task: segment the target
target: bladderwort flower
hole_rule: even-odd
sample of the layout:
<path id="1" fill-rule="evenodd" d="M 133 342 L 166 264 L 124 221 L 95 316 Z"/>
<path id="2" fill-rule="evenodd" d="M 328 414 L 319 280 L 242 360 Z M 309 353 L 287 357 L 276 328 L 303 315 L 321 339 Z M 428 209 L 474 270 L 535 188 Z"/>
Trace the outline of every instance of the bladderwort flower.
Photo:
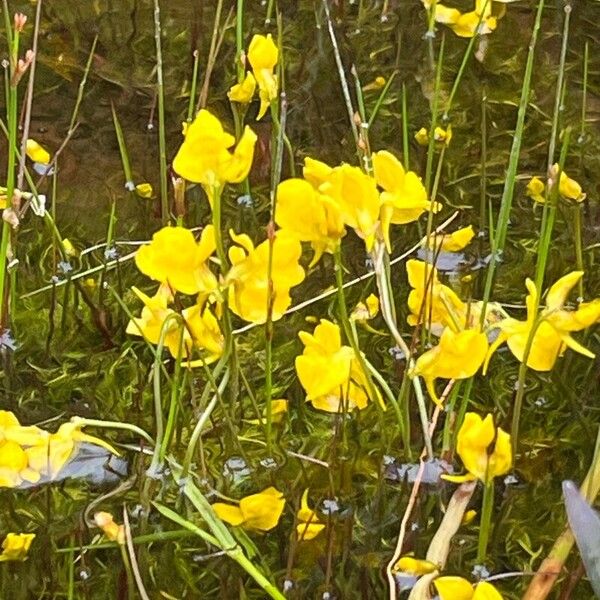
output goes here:
<path id="1" fill-rule="evenodd" d="M 412 377 L 421 376 L 425 382 L 430 396 L 435 403 L 441 406 L 441 402 L 435 390 L 435 382 L 437 378 L 458 380 L 469 378 L 476 374 L 483 364 L 488 352 L 488 340 L 486 334 L 477 329 L 467 329 L 455 331 L 452 326 L 447 326 L 443 331 L 438 344 L 419 357 L 410 373 Z"/>
<path id="2" fill-rule="evenodd" d="M 228 250 L 231 267 L 225 279 L 230 309 L 242 319 L 255 323 L 262 323 L 266 321 L 269 290 L 268 265 L 269 261 L 269 240 L 264 241 L 255 247 L 249 236 L 245 234 L 236 234 L 230 230 L 230 235 L 235 245 Z M 297 237 L 282 229 L 274 233 L 271 276 L 273 297 L 272 320 L 279 320 L 291 304 L 290 289 L 304 281 L 305 273 L 299 262 L 302 251 L 301 244 Z"/>
<path id="3" fill-rule="evenodd" d="M 504 319 L 494 326 L 500 330 L 498 337 L 490 347 L 486 363 L 499 346 L 506 342 L 513 355 L 521 362 L 526 361 L 527 366 L 537 371 L 550 371 L 554 366 L 558 358 L 569 348 L 589 358 L 594 358 L 595 354 L 583 346 L 572 337 L 571 333 L 585 329 L 600 320 L 600 299 L 583 303 L 573 310 L 564 307 L 570 292 L 583 275 L 583 271 L 574 271 L 557 280 L 550 288 L 546 296 L 545 304 L 538 313 L 538 307 L 540 294 L 532 280 L 527 279 L 525 284 L 529 293 L 526 298 L 527 315 L 524 321 L 518 320 L 511 317 Z M 529 349 L 527 358 L 524 353 Z"/>
<path id="4" fill-rule="evenodd" d="M 168 285 L 172 291 L 178 291 L 187 294 L 199 294 L 204 300 L 218 288 L 217 279 L 208 266 L 208 260 L 214 252 L 216 248 L 214 227 L 208 224 L 203 230 L 199 241 L 196 241 L 192 232 L 184 227 L 165 227 L 154 234 L 151 243 L 141 247 L 135 255 L 135 261 L 138 268 L 141 272 L 159 283 Z"/>
<path id="5" fill-rule="evenodd" d="M 265 35 L 255 34 L 252 39 L 248 51 L 248 60 L 252 68 L 254 78 L 259 89 L 260 107 L 257 120 L 260 120 L 264 115 L 269 107 L 271 102 L 277 98 L 278 92 L 278 83 L 277 76 L 274 72 L 279 56 L 279 50 L 273 40 L 271 34 Z"/>
<path id="6" fill-rule="evenodd" d="M 464 475 L 442 475 L 444 479 L 457 483 L 478 479 L 486 485 L 491 483 L 495 477 L 506 474 L 512 466 L 511 436 L 502 429 L 494 426 L 493 416 L 489 413 L 483 420 L 477 413 L 467 412 L 457 437 L 457 452 L 468 473 Z"/>
<path id="7" fill-rule="evenodd" d="M 143 337 L 152 344 L 158 344 L 165 327 L 164 338 L 164 344 L 174 358 L 178 358 L 181 337 L 183 333 L 182 357 L 191 361 L 190 366 L 212 363 L 222 355 L 224 347 L 224 338 L 217 320 L 208 303 L 203 305 L 197 302 L 190 307 L 182 310 L 178 318 L 174 317 L 175 311 L 167 306 L 173 299 L 170 289 L 163 284 L 151 298 L 136 288 L 132 289 L 144 304 L 140 317 L 132 319 L 127 325 L 126 333 Z M 195 350 L 200 351 L 201 359 L 193 360 Z"/>
<path id="8" fill-rule="evenodd" d="M 437 202 L 430 202 L 427 197 L 427 192 L 421 180 L 414 171 L 406 171 L 400 161 L 392 153 L 385 151 L 379 151 L 372 155 L 374 174 L 377 183 L 383 190 L 380 197 L 381 202 L 380 215 L 382 235 L 389 253 L 391 249 L 389 229 L 391 224 L 406 224 L 416 221 L 424 213 L 431 210 L 436 214 L 443 206 Z"/>
<path id="9" fill-rule="evenodd" d="M 234 526 L 240 526 L 246 529 L 260 531 L 270 531 L 276 527 L 281 517 L 285 503 L 282 493 L 272 486 L 260 492 L 243 498 L 236 505 L 220 502 L 212 503 L 212 508 L 220 519 Z"/>
<path id="10" fill-rule="evenodd" d="M 576 181 L 568 176 L 564 170 L 560 174 L 558 190 L 559 196 L 566 200 L 570 200 L 579 203 L 584 201 L 587 196 L 583 191 L 581 185 Z M 541 204 L 545 203 L 546 189 L 546 185 L 538 176 L 533 176 L 526 187 L 526 194 L 534 201 Z M 559 166 L 556 162 L 552 167 L 550 171 L 550 176 L 554 178 L 558 177 Z"/>
<path id="11" fill-rule="evenodd" d="M 36 535 L 31 533 L 8 533 L 5 538 L 2 544 L 2 552 L 0 555 L 0 562 L 9 561 L 25 561 L 28 555 L 29 549 Z"/>
<path id="12" fill-rule="evenodd" d="M 201 184 L 212 205 L 214 194 L 226 183 L 239 183 L 247 177 L 253 161 L 255 144 L 257 139 L 256 135 L 247 125 L 242 136 L 236 146 L 234 136 L 225 132 L 219 119 L 207 110 L 202 108 L 197 115 L 193 122 L 185 128 L 185 138 L 173 161 L 173 168 L 176 173 L 188 181 Z M 235 145 L 234 151 L 229 150 Z"/>
<path id="13" fill-rule="evenodd" d="M 296 529 L 297 539 L 300 541 L 308 541 L 313 539 L 321 533 L 326 526 L 322 523 L 321 523 L 315 511 L 309 508 L 308 503 L 308 489 L 306 489 L 303 494 L 301 500 L 301 505 L 297 513 L 298 525 L 297 523 Z"/>
<path id="14" fill-rule="evenodd" d="M 322 318 L 312 334 L 304 331 L 299 332 L 299 336 L 305 347 L 302 355 L 296 357 L 295 364 L 297 375 L 306 393 L 306 400 L 319 410 L 335 413 L 357 409 L 361 410 L 367 406 L 370 399 L 367 393 L 367 378 L 352 347 L 342 345 L 339 326 Z M 381 397 L 376 389 L 377 397 L 371 399 L 382 403 Z"/>
<path id="15" fill-rule="evenodd" d="M 295 235 L 300 241 L 309 242 L 313 250 L 314 254 L 309 267 L 314 266 L 325 252 L 334 253 L 345 233 L 344 221 L 340 205 L 336 200 L 314 188 L 308 181 L 298 178 L 291 178 L 280 183 L 277 189 L 277 203 L 276 222 L 278 226 Z"/>

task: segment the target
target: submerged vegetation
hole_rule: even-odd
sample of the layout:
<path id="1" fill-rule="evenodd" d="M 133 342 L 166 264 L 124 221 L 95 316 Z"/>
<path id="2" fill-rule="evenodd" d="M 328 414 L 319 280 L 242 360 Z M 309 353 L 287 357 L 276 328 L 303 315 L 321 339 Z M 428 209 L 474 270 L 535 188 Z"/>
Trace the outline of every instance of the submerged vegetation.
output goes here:
<path id="1" fill-rule="evenodd" d="M 0 266 L 0 349 L 2 360 L 0 420 L 1 588 L 5 598 L 393 598 L 457 600 L 591 598 L 600 580 L 592 531 L 599 527 L 592 506 L 600 490 L 600 435 L 597 403 L 600 302 L 598 207 L 599 4 L 539 1 L 267 0 L 78 2 L 3 2 L 4 84 Z M 569 518 L 562 503 L 563 479 Z"/>

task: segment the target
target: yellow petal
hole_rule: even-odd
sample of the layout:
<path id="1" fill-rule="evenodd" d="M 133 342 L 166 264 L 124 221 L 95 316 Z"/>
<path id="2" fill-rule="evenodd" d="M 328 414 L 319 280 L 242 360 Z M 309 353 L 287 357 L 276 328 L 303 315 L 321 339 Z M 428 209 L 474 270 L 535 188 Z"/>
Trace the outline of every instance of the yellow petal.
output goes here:
<path id="1" fill-rule="evenodd" d="M 472 600 L 503 600 L 502 596 L 491 583 L 485 582 L 481 582 L 476 585 Z"/>
<path id="2" fill-rule="evenodd" d="M 36 140 L 32 139 L 28 139 L 26 143 L 26 154 L 33 162 L 40 163 L 45 165 L 51 163 L 51 157 L 47 150 L 44 149 Z"/>
<path id="3" fill-rule="evenodd" d="M 244 526 L 250 529 L 254 529 L 262 531 L 268 531 L 274 528 L 278 523 L 284 508 L 285 502 L 283 498 L 283 494 L 274 488 L 270 487 L 257 494 L 245 497 L 240 502 L 240 509 L 244 517 Z"/>
<path id="4" fill-rule="evenodd" d="M 428 574 L 438 570 L 438 565 L 426 560 L 414 558 L 413 556 L 403 556 L 398 561 L 394 567 L 394 571 L 407 573 L 416 576 L 420 576 Z"/>
<path id="5" fill-rule="evenodd" d="M 244 515 L 238 506 L 237 506 L 219 502 L 212 504 L 212 507 L 218 517 L 222 520 L 234 526 L 240 526 L 244 521 Z"/>
<path id="6" fill-rule="evenodd" d="M 233 102 L 237 102 L 243 104 L 248 104 L 252 99 L 254 95 L 256 87 L 256 81 L 252 73 L 248 72 L 245 77 L 242 83 L 239 83 L 232 86 L 228 93 L 228 98 Z"/>
<path id="7" fill-rule="evenodd" d="M 543 182 L 537 177 L 533 177 L 529 182 L 526 187 L 526 194 L 536 202 L 544 204 L 545 200 L 545 186 Z"/>
<path id="8" fill-rule="evenodd" d="M 453 576 L 445 576 L 443 577 L 439 577 L 434 580 L 434 585 L 438 593 L 441 600 L 472 600 L 474 591 L 470 583 L 464 578 Z"/>

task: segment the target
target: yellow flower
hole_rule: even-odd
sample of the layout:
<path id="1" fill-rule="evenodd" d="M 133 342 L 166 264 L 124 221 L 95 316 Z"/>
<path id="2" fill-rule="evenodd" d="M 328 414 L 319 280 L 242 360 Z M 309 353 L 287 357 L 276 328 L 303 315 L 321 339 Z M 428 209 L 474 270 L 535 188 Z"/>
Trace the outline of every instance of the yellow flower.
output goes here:
<path id="1" fill-rule="evenodd" d="M 441 250 L 445 252 L 458 252 L 465 248 L 472 240 L 475 234 L 473 228 L 470 224 L 469 226 L 455 231 L 451 234 L 435 235 L 430 238 L 429 245 L 429 249 L 434 250 L 441 247 Z"/>
<path id="2" fill-rule="evenodd" d="M 355 321 L 363 322 L 374 318 L 379 312 L 379 306 L 380 306 L 378 297 L 374 294 L 370 294 L 364 302 L 359 302 L 352 312 L 350 318 Z"/>
<path id="3" fill-rule="evenodd" d="M 293 178 L 280 183 L 277 189 L 277 201 L 276 222 L 278 226 L 294 234 L 302 241 L 309 242 L 314 251 L 314 256 L 309 266 L 314 266 L 324 252 L 334 252 L 345 232 L 344 224 L 339 204 L 331 198 L 318 192 L 307 181 L 297 178 Z"/>
<path id="4" fill-rule="evenodd" d="M 573 200 L 577 202 L 581 202 L 585 200 L 586 196 L 578 182 L 568 177 L 564 170 L 561 173 L 559 181 L 559 193 L 564 199 Z M 559 164 L 553 164 L 552 171 L 553 176 L 555 177 L 559 170 Z"/>
<path id="5" fill-rule="evenodd" d="M 437 577 L 434 581 L 434 585 L 439 595 L 440 600 L 502 600 L 502 597 L 493 585 L 487 582 L 480 582 L 473 587 L 467 580 L 460 577 L 452 576 Z"/>
<path id="6" fill-rule="evenodd" d="M 147 182 L 137 184 L 135 187 L 136 193 L 140 198 L 148 199 L 152 199 L 154 193 L 153 188 L 151 184 Z"/>
<path id="7" fill-rule="evenodd" d="M 259 88 L 259 93 L 261 104 L 257 120 L 263 117 L 272 101 L 277 98 L 278 92 L 278 84 L 277 77 L 274 73 L 274 69 L 277 63 L 279 55 L 279 51 L 272 38 L 271 33 L 266 36 L 255 34 L 252 39 L 248 51 L 248 59 L 252 68 L 256 82 Z"/>
<path id="8" fill-rule="evenodd" d="M 495 428 L 492 415 L 488 414 L 483 420 L 477 413 L 467 412 L 457 438 L 457 451 L 468 473 L 462 476 L 443 475 L 445 479 L 456 482 L 463 482 L 478 479 L 486 484 L 491 483 L 495 477 L 506 474 L 512 466 L 512 460 L 511 439 L 509 434 L 500 428 Z"/>
<path id="9" fill-rule="evenodd" d="M 212 508 L 220 519 L 234 526 L 241 526 L 249 530 L 268 531 L 276 527 L 282 514 L 285 503 L 282 493 L 272 486 L 260 492 L 240 499 L 239 506 L 218 502 L 213 504 Z"/>
<path id="10" fill-rule="evenodd" d="M 452 138 L 452 130 L 450 124 L 446 130 L 438 126 L 434 130 L 434 140 L 437 142 L 442 143 L 448 146 Z M 423 146 L 427 146 L 429 142 L 429 134 L 428 130 L 424 126 L 414 135 L 415 139 L 419 145 Z"/>
<path id="11" fill-rule="evenodd" d="M 271 410 L 272 422 L 276 423 L 280 421 L 285 413 L 288 409 L 288 401 L 285 399 L 271 399 Z M 264 424 L 266 415 L 266 406 L 263 411 L 263 415 L 261 419 L 257 419 L 247 420 L 248 423 L 256 425 Z"/>
<path id="12" fill-rule="evenodd" d="M 576 181 L 570 178 L 563 169 L 559 179 L 559 195 L 565 199 L 580 202 L 586 199 L 586 195 L 582 190 L 581 185 Z M 545 201 L 546 186 L 541 179 L 537 177 L 533 177 L 526 187 L 526 194 L 535 201 L 543 204 Z M 555 179 L 559 171 L 559 166 L 556 162 L 551 168 L 550 172 L 552 177 Z"/>
<path id="13" fill-rule="evenodd" d="M 167 306 L 172 297 L 167 287 L 161 286 L 153 297 L 148 296 L 136 288 L 131 288 L 144 304 L 141 317 L 132 319 L 127 326 L 126 333 L 145 337 L 151 344 L 159 344 L 163 327 L 167 328 L 164 337 L 164 344 L 175 359 L 179 354 L 180 339 L 183 326 L 183 342 L 182 353 L 183 358 L 191 359 L 195 347 L 203 352 L 202 361 L 193 361 L 189 366 L 196 366 L 213 362 L 222 355 L 224 344 L 224 339 L 217 320 L 207 304 L 203 309 L 198 303 L 181 311 L 181 319 L 170 317 L 176 313 Z M 167 324 L 164 322 L 169 318 Z"/>
<path id="14" fill-rule="evenodd" d="M 406 266 L 409 283 L 413 289 L 408 296 L 408 306 L 411 312 L 407 320 L 410 325 L 414 326 L 421 323 L 426 323 L 427 327 L 433 332 L 440 335 L 443 328 L 448 326 L 456 328 L 465 325 L 465 318 L 467 311 L 467 307 L 460 299 L 452 289 L 444 285 L 439 281 L 436 268 L 421 261 L 413 259 L 407 261 Z"/>
<path id="15" fill-rule="evenodd" d="M 0 555 L 0 561 L 23 561 L 27 559 L 28 552 L 34 538 L 36 537 L 35 534 L 21 533 L 8 533 L 2 544 L 2 552 Z"/>
<path id="16" fill-rule="evenodd" d="M 505 6 L 498 7 L 490 0 L 475 0 L 474 10 L 469 12 L 463 13 L 456 9 L 437 2 L 435 8 L 435 21 L 449 26 L 458 37 L 472 37 L 476 34 L 487 34 L 496 29 L 497 21 L 505 14 Z M 423 0 L 423 3 L 428 10 L 432 4 L 431 0 Z M 506 0 L 500 0 L 501 3 Z"/>
<path id="17" fill-rule="evenodd" d="M 439 569 L 437 565 L 429 561 L 415 558 L 412 556 L 408 555 L 400 558 L 394 566 L 394 571 L 406 573 L 415 576 L 422 576 L 433 572 Z"/>
<path id="18" fill-rule="evenodd" d="M 384 190 L 381 194 L 381 223 L 382 233 L 389 252 L 391 248 L 389 230 L 390 224 L 405 224 L 415 221 L 425 212 L 431 210 L 435 213 L 443 208 L 438 202 L 433 203 L 428 200 L 426 190 L 417 174 L 411 171 L 406 171 L 398 159 L 388 151 L 380 151 L 373 154 L 373 165 L 375 177 L 378 185 Z"/>
<path id="19" fill-rule="evenodd" d="M 563 307 L 570 291 L 583 275 L 583 271 L 573 271 L 557 281 L 548 292 L 545 305 L 538 316 L 538 305 L 539 293 L 533 281 L 526 279 L 526 286 L 529 292 L 526 299 L 527 317 L 524 322 L 510 317 L 499 322 L 497 326 L 501 332 L 489 349 L 488 358 L 505 341 L 513 354 L 522 363 L 524 359 L 529 337 L 533 336 L 531 341 L 526 363 L 528 367 L 538 371 L 548 371 L 552 369 L 558 357 L 562 355 L 567 347 L 589 358 L 595 358 L 594 354 L 571 337 L 570 332 L 583 330 L 600 319 L 600 300 L 584 303 L 576 310 L 568 310 Z"/>
<path id="20" fill-rule="evenodd" d="M 232 153 L 228 150 L 235 144 L 235 138 L 224 131 L 221 122 L 207 110 L 201 109 L 193 122 L 187 126 L 184 141 L 173 161 L 173 169 L 180 176 L 190 181 L 202 184 L 211 200 L 215 188 L 219 188 L 225 183 L 238 183 L 244 180 L 247 176 L 252 164 L 257 136 L 249 127 L 245 128 L 243 135 Z"/>
<path id="21" fill-rule="evenodd" d="M 151 243 L 140 248 L 136 254 L 135 261 L 139 270 L 153 280 L 166 284 L 174 291 L 178 291 L 187 294 L 200 294 L 204 299 L 217 289 L 217 279 L 208 267 L 207 261 L 216 248 L 214 230 L 213 225 L 208 225 L 203 229 L 199 243 L 196 241 L 191 231 L 182 227 L 165 227 L 154 234 Z"/>
<path id="22" fill-rule="evenodd" d="M 15 415 L 11 411 L 0 410 L 0 441 L 10 441 L 22 446 L 26 446 L 35 445 L 45 433 L 43 430 L 35 426 L 22 426 Z"/>
<path id="23" fill-rule="evenodd" d="M 243 81 L 232 86 L 227 95 L 230 101 L 244 104 L 248 104 L 253 98 L 256 87 L 256 81 L 252 73 L 248 72 Z"/>
<path id="24" fill-rule="evenodd" d="M 343 164 L 333 169 L 327 180 L 318 188 L 322 193 L 334 199 L 340 208 L 344 223 L 355 230 L 358 235 L 364 240 L 368 252 L 373 248 L 379 222 L 380 200 L 375 180 L 361 171 L 361 169 L 347 164 Z"/>
<path id="25" fill-rule="evenodd" d="M 28 139 L 26 143 L 26 153 L 29 158 L 34 162 L 39 163 L 46 165 L 51 162 L 51 157 L 47 150 L 44 149 L 36 140 L 32 139 Z"/>
<path id="26" fill-rule="evenodd" d="M 81 429 L 83 425 L 74 418 L 71 422 L 62 424 L 54 434 L 47 433 L 36 445 L 25 449 L 30 468 L 42 475 L 54 479 L 74 455 L 81 443 L 87 443 L 99 446 L 116 455 L 120 454 L 110 445 L 100 438 L 83 433 Z"/>
<path id="27" fill-rule="evenodd" d="M 63 249 L 67 257 L 77 257 L 79 253 L 68 238 L 63 238 L 62 242 Z"/>
<path id="28" fill-rule="evenodd" d="M 323 162 L 309 157 L 304 158 L 303 178 L 310 183 L 315 189 L 319 189 L 320 186 L 328 181 L 333 173 L 334 169 L 330 166 Z"/>
<path id="29" fill-rule="evenodd" d="M 305 347 L 302 355 L 296 357 L 295 364 L 297 375 L 306 393 L 306 398 L 315 408 L 329 412 L 342 412 L 345 405 L 349 411 L 355 408 L 361 410 L 367 406 L 369 399 L 367 392 L 367 378 L 351 346 L 342 346 L 339 326 L 323 318 L 312 334 L 302 331 L 298 334 Z M 376 401 L 382 402 L 379 392 Z"/>
<path id="30" fill-rule="evenodd" d="M 244 320 L 256 323 L 263 323 L 267 319 L 269 239 L 255 247 L 249 237 L 244 234 L 237 235 L 231 231 L 230 234 L 236 245 L 229 249 L 229 256 L 232 266 L 227 275 L 226 282 L 228 288 L 229 305 L 232 311 Z M 275 239 L 273 243 L 272 270 L 271 274 L 273 297 L 272 318 L 277 321 L 291 305 L 290 289 L 303 281 L 306 273 L 299 263 L 302 250 L 300 241 L 293 235 L 283 229 L 275 232 Z"/>
<path id="31" fill-rule="evenodd" d="M 34 483 L 40 479 L 40 474 L 34 469 L 30 468 L 29 461 L 26 451 L 19 443 L 4 438 L 0 443 L 0 487 L 8 487 L 12 488 L 20 486 L 24 481 Z"/>
<path id="32" fill-rule="evenodd" d="M 325 525 L 320 522 L 318 517 L 314 510 L 310 509 L 308 505 L 308 489 L 306 489 L 303 494 L 301 501 L 301 506 L 297 513 L 297 518 L 299 522 L 297 525 L 297 537 L 299 541 L 306 541 L 311 540 L 318 536 L 321 531 L 325 528 Z"/>
<path id="33" fill-rule="evenodd" d="M 121 545 L 125 545 L 125 532 L 124 525 L 118 525 L 114 520 L 113 516 L 107 512 L 102 511 L 94 513 L 94 522 L 103 532 L 107 539 L 111 541 L 115 541 Z"/>
<path id="34" fill-rule="evenodd" d="M 418 358 L 410 376 L 421 376 L 425 381 L 429 394 L 436 404 L 442 405 L 435 391 L 435 382 L 436 378 L 453 379 L 465 379 L 473 376 L 483 364 L 488 351 L 488 343 L 486 335 L 478 330 L 468 329 L 457 332 L 448 327 L 443 330 L 438 345 L 424 353 Z"/>
<path id="35" fill-rule="evenodd" d="M 533 176 L 529 182 L 526 187 L 526 195 L 533 199 L 536 202 L 541 203 L 545 203 L 545 185 L 538 176 Z"/>

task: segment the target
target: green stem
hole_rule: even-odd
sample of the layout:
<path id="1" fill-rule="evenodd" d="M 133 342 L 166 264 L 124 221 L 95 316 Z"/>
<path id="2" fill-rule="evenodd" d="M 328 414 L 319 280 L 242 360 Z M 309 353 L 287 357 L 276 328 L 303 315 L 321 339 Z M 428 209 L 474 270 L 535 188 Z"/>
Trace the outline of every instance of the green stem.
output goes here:
<path id="1" fill-rule="evenodd" d="M 582 206 L 580 203 L 576 203 L 573 208 L 574 214 L 574 227 L 575 247 L 577 270 L 584 271 L 583 251 L 582 230 L 582 217 L 581 219 Z M 581 277 L 578 282 L 578 290 L 579 298 L 583 299 L 584 295 L 583 280 Z"/>
<path id="2" fill-rule="evenodd" d="M 188 108 L 186 122 L 190 123 L 193 121 L 196 98 L 197 88 L 199 69 L 199 58 L 200 54 L 198 49 L 195 49 L 193 53 L 194 60 L 192 78 Z"/>
<path id="3" fill-rule="evenodd" d="M 237 0 L 236 19 L 236 66 L 238 83 L 242 83 L 245 77 L 245 70 L 244 65 L 242 62 L 242 57 L 244 53 L 243 34 L 244 0 Z"/>
<path id="4" fill-rule="evenodd" d="M 12 42 L 10 56 L 10 78 L 8 96 L 8 130 L 9 134 L 8 149 L 16 148 L 18 129 L 17 119 L 18 105 L 17 82 L 15 77 L 17 66 L 19 43 L 19 32 L 15 30 Z M 0 244 L 0 328 L 6 327 L 8 318 L 8 308 L 5 304 L 5 291 L 8 248 L 11 236 L 11 227 L 7 220 L 3 220 L 2 227 L 2 236 Z M 7 159 L 6 200 L 6 210 L 11 210 L 15 186 L 16 153 L 9 150 Z M 5 13 L 5 21 L 7 25 L 7 37 L 11 36 L 8 17 Z M 6 13 L 7 7 L 5 2 L 4 8 Z"/>
<path id="5" fill-rule="evenodd" d="M 510 155 L 496 228 L 491 247 L 491 257 L 486 276 L 481 317 L 481 325 L 484 325 L 487 304 L 491 296 L 497 266 L 500 261 L 505 243 L 512 204 L 525 122 L 525 118 L 529 104 L 535 52 L 545 0 L 540 0 L 538 7 L 531 37 L 523 80 L 515 130 Z"/>
<path id="6" fill-rule="evenodd" d="M 159 0 L 154 0 L 154 22 L 157 68 L 157 86 L 159 129 L 160 178 L 161 200 L 161 216 L 163 225 L 167 225 L 169 221 L 169 208 L 167 180 L 166 136 L 165 131 L 165 113 L 162 51 L 161 38 L 162 32 L 161 28 L 160 9 L 160 4 Z"/>
<path id="7" fill-rule="evenodd" d="M 229 380 L 229 369 L 227 369 L 224 374 L 218 387 L 209 404 L 207 405 L 195 426 L 189 441 L 184 458 L 179 480 L 182 482 L 186 481 L 190 470 L 196 446 L 203 430 L 204 426 L 218 403 L 220 395 L 222 394 Z"/>
<path id="8" fill-rule="evenodd" d="M 135 581 L 134 579 L 130 561 L 125 544 L 119 544 L 122 559 L 126 574 L 127 584 L 127 596 L 128 600 L 133 600 L 136 598 L 135 589 Z"/>
<path id="9" fill-rule="evenodd" d="M 482 510 L 478 542 L 477 563 L 481 565 L 485 563 L 491 525 L 491 520 L 494 501 L 494 485 L 493 480 L 484 484 Z"/>

